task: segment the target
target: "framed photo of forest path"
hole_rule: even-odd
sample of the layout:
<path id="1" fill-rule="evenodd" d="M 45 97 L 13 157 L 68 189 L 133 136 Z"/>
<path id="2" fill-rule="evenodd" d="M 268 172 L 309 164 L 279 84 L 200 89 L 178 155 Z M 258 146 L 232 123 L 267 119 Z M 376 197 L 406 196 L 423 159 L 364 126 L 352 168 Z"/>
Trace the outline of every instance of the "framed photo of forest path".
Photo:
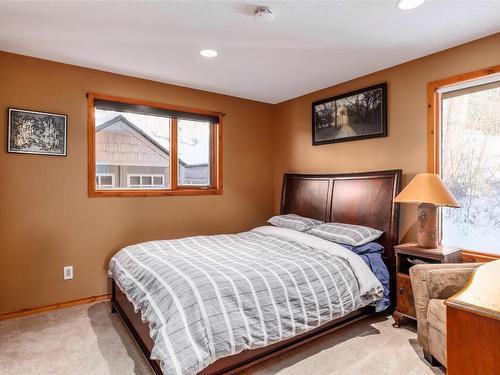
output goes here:
<path id="1" fill-rule="evenodd" d="M 349 141 L 387 136 L 387 83 L 382 83 L 377 85 L 329 98 L 314 102 L 312 105 L 312 144 L 317 145 Z"/>

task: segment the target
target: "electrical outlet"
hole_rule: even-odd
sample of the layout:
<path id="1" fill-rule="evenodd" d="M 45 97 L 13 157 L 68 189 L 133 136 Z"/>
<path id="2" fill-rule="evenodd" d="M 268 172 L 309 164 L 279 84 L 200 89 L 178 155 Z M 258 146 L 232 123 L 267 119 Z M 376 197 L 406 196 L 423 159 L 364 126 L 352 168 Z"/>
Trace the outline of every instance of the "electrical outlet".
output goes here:
<path id="1" fill-rule="evenodd" d="M 73 279 L 73 266 L 65 266 L 64 269 L 64 280 L 68 280 Z"/>

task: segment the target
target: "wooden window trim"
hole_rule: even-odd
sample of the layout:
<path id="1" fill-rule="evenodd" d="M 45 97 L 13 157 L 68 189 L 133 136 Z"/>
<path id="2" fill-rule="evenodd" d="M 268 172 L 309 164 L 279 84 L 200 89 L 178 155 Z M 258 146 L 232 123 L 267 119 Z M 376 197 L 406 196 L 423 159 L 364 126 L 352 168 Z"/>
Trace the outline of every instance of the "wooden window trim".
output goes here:
<path id="1" fill-rule="evenodd" d="M 224 113 L 175 105 L 170 105 L 153 101 L 134 99 L 98 93 L 87 93 L 88 100 L 87 104 L 88 118 L 88 197 L 132 197 L 204 195 L 219 195 L 223 194 L 222 165 L 222 133 Z M 167 110 L 192 113 L 217 117 L 219 121 L 212 126 L 212 147 L 211 184 L 208 188 L 203 186 L 197 187 L 190 187 L 178 186 L 177 181 L 177 133 L 176 118 L 172 118 L 171 129 L 170 174 L 171 187 L 168 189 L 161 189 L 143 190 L 139 189 L 101 190 L 96 189 L 95 178 L 96 169 L 95 166 L 95 121 L 94 104 L 95 100 L 102 100 L 119 102 L 128 104 L 148 106 Z"/>
<path id="2" fill-rule="evenodd" d="M 490 67 L 458 75 L 427 83 L 427 90 L 427 172 L 439 174 L 441 162 L 440 159 L 440 116 L 441 118 L 440 109 L 441 94 L 437 91 L 441 88 L 485 77 L 494 74 L 500 73 L 500 65 Z M 500 255 L 484 253 L 468 249 L 462 249 L 462 262 L 467 261 L 471 262 L 488 261 L 500 259 Z"/>

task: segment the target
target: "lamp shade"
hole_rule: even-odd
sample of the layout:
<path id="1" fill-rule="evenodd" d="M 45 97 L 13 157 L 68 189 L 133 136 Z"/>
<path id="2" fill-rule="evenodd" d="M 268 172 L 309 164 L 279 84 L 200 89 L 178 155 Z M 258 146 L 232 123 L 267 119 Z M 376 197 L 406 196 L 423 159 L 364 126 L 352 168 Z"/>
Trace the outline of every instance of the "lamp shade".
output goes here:
<path id="1" fill-rule="evenodd" d="M 415 177 L 400 193 L 394 200 L 394 202 L 405 203 L 429 203 L 437 206 L 460 207 L 459 203 L 445 185 L 438 175 L 431 173 L 418 173 Z"/>

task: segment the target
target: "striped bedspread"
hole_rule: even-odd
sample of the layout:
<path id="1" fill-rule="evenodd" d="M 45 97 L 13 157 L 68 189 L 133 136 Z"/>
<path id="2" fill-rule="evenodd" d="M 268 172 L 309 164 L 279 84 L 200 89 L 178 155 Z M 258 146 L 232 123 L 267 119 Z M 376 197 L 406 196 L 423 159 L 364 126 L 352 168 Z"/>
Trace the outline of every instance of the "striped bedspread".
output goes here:
<path id="1" fill-rule="evenodd" d="M 265 346 L 304 332 L 368 304 L 381 297 L 382 287 L 375 282 L 367 288 L 360 285 L 354 269 L 347 259 L 327 249 L 314 248 L 284 236 L 255 231 L 237 234 L 191 237 L 175 240 L 149 242 L 128 246 L 117 253 L 110 262 L 109 273 L 149 325 L 154 345 L 151 358 L 160 360 L 163 372 L 167 374 L 195 374 L 219 358 L 237 353 L 243 350 Z M 361 272 L 371 272 L 367 268 Z"/>

